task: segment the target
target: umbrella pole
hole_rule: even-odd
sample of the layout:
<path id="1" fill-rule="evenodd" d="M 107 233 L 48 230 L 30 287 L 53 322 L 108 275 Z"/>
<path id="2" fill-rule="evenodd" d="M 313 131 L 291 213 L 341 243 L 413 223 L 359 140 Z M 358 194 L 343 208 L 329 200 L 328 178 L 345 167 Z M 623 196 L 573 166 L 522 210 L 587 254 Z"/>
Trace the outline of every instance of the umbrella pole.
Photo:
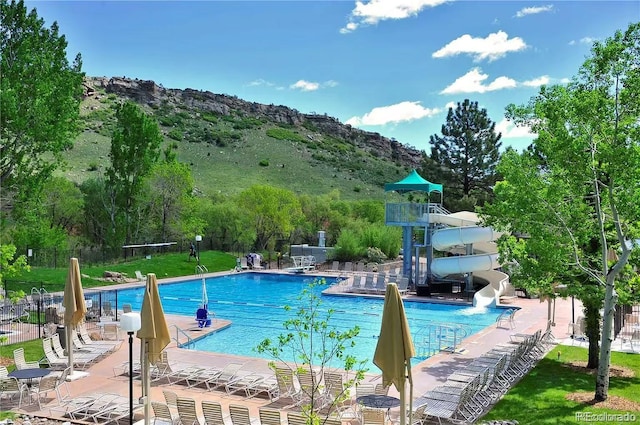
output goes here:
<path id="1" fill-rule="evenodd" d="M 65 326 L 65 339 L 67 354 L 69 370 L 69 374 L 70 376 L 74 374 L 74 366 L 73 353 L 72 340 L 72 336 L 71 332 L 73 331 L 73 326 L 69 324 Z"/>
<path id="2" fill-rule="evenodd" d="M 406 394 L 406 382 L 403 382 L 403 384 L 400 393 L 400 425 L 406 425 L 406 400 L 405 402 Z"/>
<path id="3" fill-rule="evenodd" d="M 407 362 L 408 375 L 409 389 L 409 410 L 410 424 L 408 425 L 412 425 L 413 421 L 413 385 L 411 367 L 411 365 L 410 358 Z"/>
<path id="4" fill-rule="evenodd" d="M 144 377 L 142 390 L 143 394 L 142 395 L 144 402 L 144 421 L 145 425 L 149 425 L 151 416 L 150 407 L 150 365 L 148 353 L 149 348 L 148 345 L 148 341 L 145 340 L 143 345 L 144 347 L 143 357 L 141 360 L 144 367 Z"/>

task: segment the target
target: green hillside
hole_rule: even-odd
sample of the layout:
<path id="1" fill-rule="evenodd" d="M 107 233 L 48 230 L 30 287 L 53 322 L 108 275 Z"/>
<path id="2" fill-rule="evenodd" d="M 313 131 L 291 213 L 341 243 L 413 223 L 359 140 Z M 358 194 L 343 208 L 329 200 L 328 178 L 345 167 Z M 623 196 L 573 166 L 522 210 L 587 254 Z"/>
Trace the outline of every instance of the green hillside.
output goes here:
<path id="1" fill-rule="evenodd" d="M 289 189 L 298 194 L 322 194 L 338 189 L 344 199 L 379 198 L 383 197 L 383 185 L 404 178 L 413 165 L 387 159 L 390 152 L 382 152 L 374 146 L 368 148 L 351 140 L 328 135 L 308 121 L 298 126 L 272 122 L 264 118 L 257 118 L 243 109 L 230 110 L 228 114 L 218 114 L 181 102 L 181 97 L 168 95 L 159 102 L 153 103 L 137 102 L 157 119 L 165 138 L 165 147 L 176 142 L 178 160 L 191 166 L 197 190 L 204 195 L 236 193 L 255 184 L 265 184 Z M 81 106 L 81 114 L 84 120 L 84 130 L 78 137 L 73 148 L 65 153 L 66 165 L 60 172 L 77 183 L 102 174 L 109 165 L 110 134 L 113 127 L 115 107 L 126 98 L 97 88 L 93 95 L 85 96 Z"/>

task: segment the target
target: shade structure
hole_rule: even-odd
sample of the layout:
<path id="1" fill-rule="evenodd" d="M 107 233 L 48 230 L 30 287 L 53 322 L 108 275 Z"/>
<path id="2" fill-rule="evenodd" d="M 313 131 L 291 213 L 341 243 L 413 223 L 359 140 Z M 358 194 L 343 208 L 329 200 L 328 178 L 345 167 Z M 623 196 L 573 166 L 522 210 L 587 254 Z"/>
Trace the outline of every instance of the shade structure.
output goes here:
<path id="1" fill-rule="evenodd" d="M 141 327 L 136 336 L 141 340 L 141 349 L 140 360 L 142 367 L 142 396 L 145 400 L 144 407 L 145 424 L 149 425 L 150 411 L 150 365 L 155 363 L 161 358 L 161 354 L 164 349 L 170 342 L 170 335 L 159 294 L 156 275 L 150 272 L 147 276 L 146 288 L 143 301 L 141 313 Z"/>
<path id="2" fill-rule="evenodd" d="M 406 421 L 406 382 L 409 381 L 410 394 L 409 398 L 410 404 L 409 411 L 412 411 L 413 389 L 411 371 L 411 358 L 415 356 L 415 350 L 400 294 L 395 283 L 389 283 L 386 289 L 380 333 L 374 356 L 373 363 L 382 370 L 383 384 L 387 386 L 393 384 L 399 392 L 401 401 L 400 424 L 405 425 Z"/>
<path id="3" fill-rule="evenodd" d="M 202 308 L 206 310 L 208 310 L 208 298 L 206 286 L 206 282 L 205 278 L 202 278 Z"/>
<path id="4" fill-rule="evenodd" d="M 74 363 L 73 358 L 72 332 L 76 332 L 76 327 L 84 318 L 87 311 L 82 287 L 79 263 L 77 258 L 71 258 L 63 298 L 65 331 L 68 362 L 70 369 L 70 373 L 73 374 L 73 367 Z"/>

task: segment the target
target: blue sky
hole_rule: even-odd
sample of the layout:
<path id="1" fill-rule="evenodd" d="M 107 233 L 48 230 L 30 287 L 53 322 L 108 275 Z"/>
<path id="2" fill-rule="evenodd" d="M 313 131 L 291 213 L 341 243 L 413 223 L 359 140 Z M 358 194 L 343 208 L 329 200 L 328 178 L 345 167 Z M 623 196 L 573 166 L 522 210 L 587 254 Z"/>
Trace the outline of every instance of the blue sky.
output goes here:
<path id="1" fill-rule="evenodd" d="M 342 1 L 161 1 L 27 1 L 28 9 L 35 7 L 48 25 L 57 20 L 69 43 L 69 57 L 82 53 L 85 73 L 92 76 L 121 76 L 152 80 L 168 88 L 193 88 L 228 94 L 259 103 L 285 105 L 306 113 L 324 113 L 363 129 L 377 132 L 429 153 L 429 136 L 440 131 L 450 105 L 468 98 L 484 106 L 503 134 L 503 145 L 522 149 L 532 139 L 525 129 L 517 129 L 504 120 L 504 108 L 510 103 L 523 104 L 536 94 L 541 84 L 563 83 L 576 74 L 595 40 L 602 40 L 627 27 L 630 22 L 640 20 L 640 1 L 547 1 L 346 0 Z"/>

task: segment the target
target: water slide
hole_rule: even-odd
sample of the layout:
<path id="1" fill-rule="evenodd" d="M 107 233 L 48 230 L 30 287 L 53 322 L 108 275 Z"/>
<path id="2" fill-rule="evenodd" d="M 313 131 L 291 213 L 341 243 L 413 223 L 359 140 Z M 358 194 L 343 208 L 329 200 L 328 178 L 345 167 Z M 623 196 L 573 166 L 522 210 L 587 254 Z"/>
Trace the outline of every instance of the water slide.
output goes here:
<path id="1" fill-rule="evenodd" d="M 439 214 L 433 213 L 428 216 L 431 223 L 444 224 L 451 227 L 438 230 L 433 233 L 431 240 L 434 249 L 441 251 L 451 251 L 452 247 L 473 244 L 474 252 L 479 252 L 472 255 L 459 255 L 433 259 L 431 266 L 431 272 L 438 276 L 473 272 L 475 277 L 488 282 L 483 288 L 474 295 L 473 305 L 477 307 L 489 307 L 494 306 L 500 301 L 500 295 L 504 293 L 509 283 L 508 276 L 504 273 L 494 270 L 500 267 L 498 260 L 497 247 L 494 242 L 502 233 L 496 232 L 491 228 L 478 226 L 478 218 L 475 213 L 463 211 L 451 214 Z"/>

